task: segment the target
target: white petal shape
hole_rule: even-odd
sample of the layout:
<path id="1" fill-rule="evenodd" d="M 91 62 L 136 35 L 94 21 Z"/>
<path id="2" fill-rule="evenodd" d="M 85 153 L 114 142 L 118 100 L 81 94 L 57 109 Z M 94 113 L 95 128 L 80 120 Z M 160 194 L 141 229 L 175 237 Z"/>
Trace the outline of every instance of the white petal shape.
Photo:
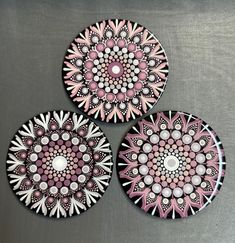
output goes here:
<path id="1" fill-rule="evenodd" d="M 44 216 L 47 214 L 47 209 L 45 205 L 45 200 L 46 202 L 47 197 L 43 196 L 43 198 L 37 202 L 32 205 L 31 208 L 32 209 L 36 208 L 36 212 L 38 213 L 41 208 L 42 210 L 42 212 Z"/>
<path id="2" fill-rule="evenodd" d="M 30 137 L 35 138 L 34 130 L 33 128 L 33 124 L 31 120 L 30 119 L 28 126 L 28 128 L 24 123 L 23 128 L 26 130 L 24 131 L 20 130 L 19 132 L 22 136 L 26 136 Z"/>
<path id="3" fill-rule="evenodd" d="M 53 113 L 54 117 L 58 123 L 60 128 L 62 128 L 63 125 L 65 121 L 69 118 L 70 112 L 67 112 L 64 116 L 64 113 L 61 109 L 60 113 L 60 117 L 55 110 Z"/>
<path id="4" fill-rule="evenodd" d="M 80 213 L 79 207 L 80 208 L 84 210 L 86 210 L 86 209 L 85 205 L 84 205 L 76 200 L 77 199 L 74 199 L 73 195 L 71 198 L 71 203 L 69 211 L 69 215 L 72 216 L 74 212 L 74 208 L 75 209 L 77 214 L 81 214 Z"/>
<path id="5" fill-rule="evenodd" d="M 30 189 L 24 191 L 20 191 L 16 192 L 16 195 L 23 196 L 21 197 L 20 198 L 21 201 L 25 200 L 25 205 L 27 206 L 29 205 L 31 201 L 31 197 L 33 192 L 35 189 L 34 190 L 32 186 Z"/>
<path id="6" fill-rule="evenodd" d="M 8 167 L 7 171 L 13 171 L 17 166 L 22 165 L 23 165 L 23 161 L 18 160 L 14 155 L 9 153 L 10 154 L 8 154 L 11 160 L 7 160 L 7 164 L 13 164 L 9 167 Z"/>
<path id="7" fill-rule="evenodd" d="M 40 119 L 39 121 L 39 119 L 35 117 L 34 120 L 37 124 L 43 127 L 46 131 L 48 130 L 48 126 L 50 118 L 50 114 L 49 111 L 45 117 L 43 114 L 40 114 L 41 121 Z"/>
<path id="8" fill-rule="evenodd" d="M 55 206 L 51 211 L 49 216 L 51 217 L 52 216 L 56 213 L 56 217 L 59 218 L 60 216 L 60 214 L 65 217 L 67 216 L 66 213 L 65 209 L 61 206 L 60 201 L 61 200 L 57 200 L 57 202 Z"/>

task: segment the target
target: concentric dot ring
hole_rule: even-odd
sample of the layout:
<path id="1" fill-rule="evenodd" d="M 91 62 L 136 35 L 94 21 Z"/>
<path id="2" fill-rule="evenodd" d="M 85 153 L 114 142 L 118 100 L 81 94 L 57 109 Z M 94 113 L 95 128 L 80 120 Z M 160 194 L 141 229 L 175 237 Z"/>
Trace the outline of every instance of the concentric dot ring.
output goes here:
<path id="1" fill-rule="evenodd" d="M 125 122 L 141 116 L 155 105 L 164 91 L 166 85 L 168 74 L 168 61 L 164 50 L 156 37 L 146 28 L 136 23 L 127 20 L 111 19 L 98 22 L 88 27 L 77 36 L 70 45 L 65 56 L 63 68 L 63 79 L 66 90 L 73 102 L 84 112 L 93 117 L 102 121 L 111 122 Z"/>
<path id="2" fill-rule="evenodd" d="M 28 207 L 38 213 L 51 217 L 58 217 L 56 218 L 71 216 L 82 213 L 91 207 L 101 198 L 107 187 L 111 178 L 113 165 L 111 149 L 107 139 L 99 127 L 92 122 L 82 116 L 75 113 L 64 111 L 51 111 L 34 117 L 22 126 L 11 141 L 8 153 L 7 162 L 7 172 L 10 184 L 17 197 Z"/>
<path id="3" fill-rule="evenodd" d="M 222 184 L 225 172 L 225 158 L 222 144 L 217 135 L 209 125 L 196 116 L 183 112 L 168 111 L 157 113 L 149 116 L 139 122 L 131 128 L 124 138 L 119 149 L 117 161 L 117 169 L 120 182 L 128 196 L 132 201 L 147 213 L 164 218 L 183 218 L 196 213 L 200 211 L 204 208 L 214 199 Z"/>

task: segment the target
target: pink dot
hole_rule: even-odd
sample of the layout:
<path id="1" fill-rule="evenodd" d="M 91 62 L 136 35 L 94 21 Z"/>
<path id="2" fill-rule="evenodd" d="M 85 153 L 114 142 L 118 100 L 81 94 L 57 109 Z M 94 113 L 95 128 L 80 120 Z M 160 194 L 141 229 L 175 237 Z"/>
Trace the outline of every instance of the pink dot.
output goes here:
<path id="1" fill-rule="evenodd" d="M 135 94 L 135 93 L 133 89 L 129 89 L 126 94 L 129 98 L 133 97 Z"/>
<path id="2" fill-rule="evenodd" d="M 184 182 L 183 181 L 179 181 L 178 184 L 179 187 L 183 187 L 184 186 Z"/>
<path id="3" fill-rule="evenodd" d="M 97 52 L 95 51 L 90 51 L 89 56 L 91 59 L 95 59 L 97 56 Z"/>
<path id="4" fill-rule="evenodd" d="M 136 49 L 136 45 L 132 43 L 131 42 L 128 46 L 128 50 L 131 52 L 135 51 Z"/>
<path id="5" fill-rule="evenodd" d="M 192 167 L 196 167 L 197 163 L 196 161 L 191 161 L 191 165 Z"/>
<path id="6" fill-rule="evenodd" d="M 141 90 L 143 86 L 141 82 L 136 82 L 134 86 L 136 90 Z"/>
<path id="7" fill-rule="evenodd" d="M 195 153 L 194 152 L 190 152 L 189 155 L 189 157 L 193 159 L 194 157 L 195 159 Z"/>
<path id="8" fill-rule="evenodd" d="M 163 187 L 165 187 L 169 184 L 165 181 L 161 181 L 163 182 L 161 183 Z"/>
<path id="9" fill-rule="evenodd" d="M 114 40 L 110 39 L 108 41 L 107 39 L 106 45 L 110 48 L 112 48 L 113 47 L 115 43 L 114 44 Z"/>
<path id="10" fill-rule="evenodd" d="M 87 61 L 85 62 L 85 66 L 87 69 L 91 69 L 94 65 L 92 61 Z"/>
<path id="11" fill-rule="evenodd" d="M 125 99 L 125 95 L 123 93 L 119 93 L 116 95 L 117 99 L 117 100 L 122 101 L 126 100 Z"/>
<path id="12" fill-rule="evenodd" d="M 93 81 L 89 83 L 89 88 L 92 90 L 96 90 L 97 88 L 97 83 Z"/>
<path id="13" fill-rule="evenodd" d="M 100 98 L 104 96 L 105 95 L 105 91 L 102 89 L 98 89 L 97 94 L 99 98 L 100 96 Z"/>
<path id="14" fill-rule="evenodd" d="M 118 44 L 119 47 L 122 48 L 126 45 L 126 41 L 123 39 L 119 39 L 117 44 Z"/>
<path id="15" fill-rule="evenodd" d="M 75 175 L 74 174 L 71 178 L 72 181 L 77 181 L 77 176 Z"/>
<path id="16" fill-rule="evenodd" d="M 84 155 L 80 152 L 77 153 L 77 158 L 82 158 L 82 155 Z"/>
<path id="17" fill-rule="evenodd" d="M 139 68 L 143 70 L 147 68 L 147 63 L 145 61 L 141 61 L 139 64 Z"/>
<path id="18" fill-rule="evenodd" d="M 81 168 L 84 164 L 84 161 L 83 160 L 79 160 L 78 164 Z"/>
<path id="19" fill-rule="evenodd" d="M 68 147 L 70 147 L 72 143 L 70 141 L 66 141 L 65 145 Z M 71 149 L 69 148 L 66 149 L 68 150 L 66 151 L 71 152 Z"/>
<path id="20" fill-rule="evenodd" d="M 138 76 L 140 80 L 144 81 L 145 79 L 146 81 L 147 76 L 148 75 L 144 72 L 140 72 Z"/>
<path id="21" fill-rule="evenodd" d="M 195 174 L 195 170 L 194 169 L 190 169 L 189 173 L 190 175 L 194 175 Z"/>
<path id="22" fill-rule="evenodd" d="M 91 72 L 86 72 L 85 75 L 86 80 L 90 80 L 93 79 L 93 73 Z"/>
<path id="23" fill-rule="evenodd" d="M 171 184 L 170 182 L 170 188 L 173 189 L 177 186 L 176 185 L 173 181 Z"/>
<path id="24" fill-rule="evenodd" d="M 179 146 L 183 145 L 182 144 L 182 141 L 180 140 L 179 140 L 175 143 Z"/>
<path id="25" fill-rule="evenodd" d="M 165 146 L 165 141 L 161 140 L 159 143 L 159 144 L 161 147 Z"/>
<path id="26" fill-rule="evenodd" d="M 34 194 L 37 198 L 38 197 L 42 194 L 38 191 L 35 191 Z"/>
<path id="27" fill-rule="evenodd" d="M 100 52 L 101 52 L 105 49 L 105 45 L 103 43 L 99 43 L 96 47 L 96 49 Z"/>
<path id="28" fill-rule="evenodd" d="M 189 151 L 190 149 L 189 145 L 185 145 L 184 148 L 185 151 Z"/>
<path id="29" fill-rule="evenodd" d="M 40 168 L 36 171 L 40 174 L 43 174 L 43 170 L 44 169 Z"/>
<path id="30" fill-rule="evenodd" d="M 51 197 L 48 197 L 48 201 L 49 203 L 53 203 L 54 201 L 55 200 Z"/>
<path id="31" fill-rule="evenodd" d="M 149 172 L 149 173 L 152 177 L 155 173 L 155 172 L 152 168 Z"/>
<path id="32" fill-rule="evenodd" d="M 190 177 L 188 176 L 186 176 L 185 179 L 186 182 L 190 182 Z"/>
<path id="33" fill-rule="evenodd" d="M 154 157 L 153 153 L 149 153 L 148 156 L 149 159 L 153 159 Z"/>
<path id="34" fill-rule="evenodd" d="M 160 182 L 160 178 L 159 177 L 155 177 L 154 180 L 156 183 Z"/>
<path id="35" fill-rule="evenodd" d="M 108 93 L 106 96 L 107 100 L 111 102 L 115 99 L 115 95 L 111 93 Z"/>
<path id="36" fill-rule="evenodd" d="M 56 184 L 56 187 L 61 188 L 62 186 L 62 182 L 58 181 Z"/>
<path id="37" fill-rule="evenodd" d="M 65 186 L 69 186 L 70 184 L 70 180 L 65 180 L 64 183 Z"/>
<path id="38" fill-rule="evenodd" d="M 68 173 L 66 176 L 66 179 L 70 179 L 71 177 L 70 173 L 69 175 Z"/>
<path id="39" fill-rule="evenodd" d="M 153 146 L 153 151 L 156 151 L 154 152 L 158 151 L 158 146 L 156 145 Z"/>
<path id="40" fill-rule="evenodd" d="M 174 140 L 173 139 L 169 139 L 168 142 L 171 146 L 174 142 Z"/>
<path id="41" fill-rule="evenodd" d="M 143 52 L 140 50 L 135 52 L 135 56 L 137 59 L 141 59 L 143 56 Z"/>
<path id="42" fill-rule="evenodd" d="M 49 180 L 48 183 L 49 186 L 53 186 L 54 185 L 54 181 L 53 180 Z"/>
<path id="43" fill-rule="evenodd" d="M 47 176 L 46 175 L 42 175 L 41 179 L 43 180 L 41 181 L 47 181 Z"/>

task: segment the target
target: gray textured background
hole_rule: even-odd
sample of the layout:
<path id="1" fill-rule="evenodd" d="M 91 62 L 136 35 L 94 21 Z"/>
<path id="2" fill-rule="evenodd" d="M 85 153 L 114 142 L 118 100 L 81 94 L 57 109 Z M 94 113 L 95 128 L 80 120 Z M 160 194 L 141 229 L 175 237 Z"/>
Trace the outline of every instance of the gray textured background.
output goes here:
<path id="1" fill-rule="evenodd" d="M 0 0 L 0 145 L 0 243 L 62 242 L 79 243 L 160 242 L 173 242 L 177 243 L 188 242 L 235 242 L 235 225 L 234 208 L 235 192 L 234 188 L 235 170 L 234 154 L 235 138 L 235 82 L 234 78 L 235 74 L 235 1 L 211 1 L 175 1 L 127 1 L 123 0 L 109 1 L 72 0 L 60 1 L 26 1 Z M 108 190 L 97 204 L 85 213 L 68 219 L 56 220 L 36 215 L 19 203 L 10 189 L 5 172 L 5 159 L 10 139 L 21 124 L 38 113 L 55 109 L 65 109 L 79 112 L 66 95 L 62 84 L 61 69 L 64 53 L 70 42 L 85 27 L 97 21 L 108 18 L 124 18 L 139 22 L 155 33 L 163 45 L 169 58 L 170 72 L 168 86 L 158 104 L 151 112 L 170 109 L 190 112 L 204 119 L 216 130 L 224 145 L 228 164 L 225 182 L 220 193 L 210 206 L 197 215 L 184 220 L 163 220 L 146 215 L 132 204 L 124 194 L 119 184 L 115 171 Z M 120 140 L 133 122 L 125 124 L 117 125 L 99 123 L 112 144 L 113 153 L 115 158 Z"/>

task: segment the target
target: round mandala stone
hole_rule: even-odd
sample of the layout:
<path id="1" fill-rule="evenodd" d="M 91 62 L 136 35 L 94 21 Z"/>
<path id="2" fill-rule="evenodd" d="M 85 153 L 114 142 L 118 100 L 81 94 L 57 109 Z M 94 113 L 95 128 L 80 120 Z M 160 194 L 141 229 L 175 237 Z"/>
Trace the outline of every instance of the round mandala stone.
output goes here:
<path id="1" fill-rule="evenodd" d="M 7 162 L 7 172 L 10 184 L 17 197 L 29 208 L 43 215 L 56 218 L 71 216 L 84 212 L 96 203 L 102 196 L 108 186 L 112 173 L 112 155 L 110 145 L 100 128 L 88 119 L 78 114 L 65 111 L 51 111 L 34 117 L 22 126 L 11 141 L 8 153 Z"/>
<path id="2" fill-rule="evenodd" d="M 196 116 L 182 112 L 167 111 L 154 114 L 140 121 L 127 133 L 120 146 L 117 161 L 117 167 L 119 179 L 123 188 L 128 196 L 133 202 L 147 213 L 164 218 L 184 218 L 194 214 L 200 211 L 208 205 L 214 199 L 222 185 L 225 172 L 225 158 L 222 144 L 215 132 L 209 125 Z"/>
<path id="3" fill-rule="evenodd" d="M 125 122 L 141 116 L 155 105 L 164 91 L 166 85 L 168 74 L 168 61 L 164 50 L 156 37 L 146 28 L 136 23 L 127 20 L 111 19 L 102 21 L 88 27 L 77 36 L 70 45 L 65 56 L 63 68 L 63 79 L 66 90 L 73 102 L 84 112 L 93 117 L 102 121 L 111 122 Z"/>

